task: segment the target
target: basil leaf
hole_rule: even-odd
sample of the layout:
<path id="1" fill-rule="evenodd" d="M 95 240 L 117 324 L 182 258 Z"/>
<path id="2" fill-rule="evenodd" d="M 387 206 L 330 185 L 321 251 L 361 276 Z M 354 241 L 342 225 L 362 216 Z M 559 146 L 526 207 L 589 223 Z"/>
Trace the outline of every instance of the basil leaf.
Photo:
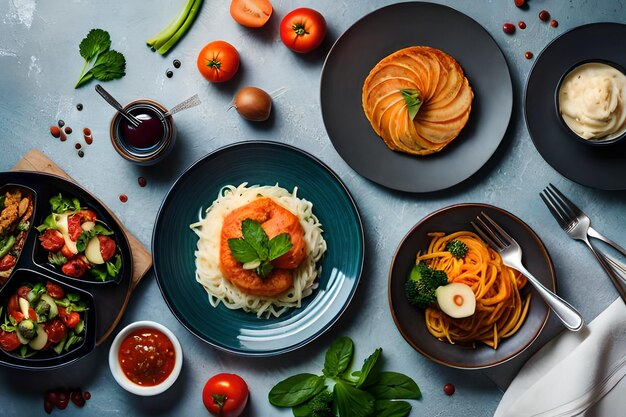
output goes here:
<path id="1" fill-rule="evenodd" d="M 301 404 L 310 399 L 325 388 L 325 377 L 304 373 L 292 376 L 280 382 L 271 389 L 268 395 L 269 402 L 274 405 L 280 407 L 291 407 Z"/>
<path id="2" fill-rule="evenodd" d="M 255 249 L 246 241 L 242 239 L 232 238 L 234 239 L 228 239 L 228 245 L 233 256 L 237 261 L 244 263 L 253 261 L 259 259 L 258 255 Z"/>
<path id="3" fill-rule="evenodd" d="M 274 267 L 273 266 L 269 261 L 263 261 L 255 270 L 256 273 L 263 278 L 265 278 L 270 274 Z"/>
<path id="4" fill-rule="evenodd" d="M 52 213 L 45 218 L 43 223 L 35 228 L 40 232 L 40 233 L 48 229 L 57 229 L 58 227 Z"/>
<path id="5" fill-rule="evenodd" d="M 405 101 L 408 111 L 409 117 L 412 121 L 417 114 L 422 104 L 420 97 L 420 92 L 415 89 L 402 89 L 400 91 Z"/>
<path id="6" fill-rule="evenodd" d="M 268 258 L 270 261 L 275 259 L 287 253 L 293 246 L 290 239 L 290 235 L 287 233 L 283 233 L 276 236 L 269 241 L 269 253 Z"/>
<path id="7" fill-rule="evenodd" d="M 408 416 L 412 408 L 412 407 L 408 402 L 404 401 L 397 401 L 381 400 L 375 402 L 376 416 L 379 417 L 403 417 Z"/>
<path id="8" fill-rule="evenodd" d="M 97 279 L 101 281 L 105 281 L 107 276 L 107 271 L 102 269 L 98 267 L 95 267 L 90 269 L 90 273 Z"/>
<path id="9" fill-rule="evenodd" d="M 92 231 L 83 231 L 78 238 L 76 242 L 76 248 L 79 253 L 81 253 L 85 251 L 88 242 L 93 236 L 93 235 Z"/>
<path id="10" fill-rule="evenodd" d="M 258 259 L 265 260 L 268 258 L 268 246 L 269 240 L 267 235 L 262 228 L 260 223 L 250 219 L 246 219 L 242 221 L 242 229 L 243 239 L 252 246 L 258 255 Z"/>
<path id="11" fill-rule="evenodd" d="M 413 379 L 403 374 L 394 372 L 381 372 L 374 384 L 368 387 L 367 391 L 373 394 L 378 399 L 417 399 L 421 398 L 421 392 L 418 386 Z"/>
<path id="12" fill-rule="evenodd" d="M 54 213 L 60 214 L 64 213 L 68 211 L 76 211 L 80 210 L 80 201 L 76 198 L 72 199 L 65 197 L 64 198 L 60 192 L 59 194 L 51 198 L 50 198 L 49 202 L 51 206 L 51 211 Z"/>
<path id="13" fill-rule="evenodd" d="M 334 401 L 340 416 L 343 417 L 368 417 L 372 416 L 375 410 L 375 399 L 372 394 L 362 390 L 353 387 L 341 380 L 337 380 L 333 390 L 334 396 Z"/>
<path id="14" fill-rule="evenodd" d="M 352 362 L 354 347 L 353 341 L 349 337 L 343 336 L 333 342 L 326 353 L 323 371 L 323 375 L 330 377 L 338 376 L 344 372 Z"/>
<path id="15" fill-rule="evenodd" d="M 114 233 L 113 232 L 103 225 L 99 223 L 95 223 L 95 224 L 92 230 L 94 235 L 101 235 L 106 236 L 111 235 Z"/>
<path id="16" fill-rule="evenodd" d="M 108 275 L 112 277 L 116 277 L 118 274 L 121 267 L 121 260 L 119 259 L 119 255 L 117 255 L 116 258 L 115 263 L 109 261 L 105 263 Z"/>
<path id="17" fill-rule="evenodd" d="M 364 362 L 364 363 L 359 374 L 359 378 L 355 384 L 356 388 L 358 388 L 369 385 L 373 382 L 373 378 L 370 378 L 370 374 L 372 370 L 376 364 L 382 352 L 382 348 L 377 348 Z"/>
<path id="18" fill-rule="evenodd" d="M 312 411 L 310 407 L 309 406 L 309 402 L 305 402 L 305 403 L 297 405 L 292 408 L 292 412 L 294 417 L 312 417 Z"/>

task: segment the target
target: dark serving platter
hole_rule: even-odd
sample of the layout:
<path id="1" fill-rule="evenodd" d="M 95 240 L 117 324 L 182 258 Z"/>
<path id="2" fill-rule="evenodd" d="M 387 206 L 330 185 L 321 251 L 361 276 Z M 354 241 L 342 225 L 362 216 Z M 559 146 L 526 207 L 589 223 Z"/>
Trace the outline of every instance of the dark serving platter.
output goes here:
<path id="1" fill-rule="evenodd" d="M 1 295 L 5 294 L 4 288 L 13 288 L 15 281 L 24 280 L 28 274 L 56 281 L 66 287 L 74 288 L 88 295 L 91 300 L 94 312 L 90 316 L 88 334 L 96 340 L 103 336 L 117 317 L 119 311 L 123 305 L 131 283 L 133 264 L 131 249 L 126 235 L 121 225 L 101 202 L 89 192 L 76 184 L 56 175 L 19 171 L 19 172 L 0 172 L 0 190 L 6 190 L 7 186 L 21 188 L 32 194 L 34 206 L 30 227 L 23 248 L 11 274 L 0 292 L 0 297 L 6 305 L 6 301 Z M 122 267 L 116 281 L 99 282 L 88 278 L 80 279 L 67 276 L 48 263 L 46 253 L 40 246 L 36 226 L 41 224 L 50 211 L 49 199 L 58 193 L 78 198 L 83 206 L 89 207 L 113 232 L 122 257 Z M 66 365 L 84 356 L 93 350 L 95 343 L 85 342 L 80 348 L 71 350 L 69 353 L 53 359 L 49 358 L 40 360 L 32 357 L 27 364 L 22 362 L 18 363 L 8 355 L 0 355 L 0 365 L 32 369 L 49 369 Z M 95 320 L 96 313 L 99 318 Z"/>

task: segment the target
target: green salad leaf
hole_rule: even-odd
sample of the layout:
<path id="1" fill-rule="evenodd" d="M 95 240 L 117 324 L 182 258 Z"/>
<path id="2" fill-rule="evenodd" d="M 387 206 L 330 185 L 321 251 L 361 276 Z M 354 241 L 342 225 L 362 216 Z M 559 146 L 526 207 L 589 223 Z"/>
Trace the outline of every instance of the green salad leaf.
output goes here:
<path id="1" fill-rule="evenodd" d="M 92 29 L 81 42 L 79 46 L 79 51 L 85 62 L 75 87 L 76 89 L 93 78 L 100 81 L 107 81 L 122 78 L 125 74 L 126 59 L 120 52 L 110 49 L 111 41 L 109 33 L 101 29 Z M 86 70 L 91 65 L 90 69 Z"/>
<path id="2" fill-rule="evenodd" d="M 421 95 L 419 91 L 415 89 L 402 89 L 400 91 L 405 101 L 406 105 L 408 109 L 409 116 L 411 120 L 414 120 L 422 104 Z"/>

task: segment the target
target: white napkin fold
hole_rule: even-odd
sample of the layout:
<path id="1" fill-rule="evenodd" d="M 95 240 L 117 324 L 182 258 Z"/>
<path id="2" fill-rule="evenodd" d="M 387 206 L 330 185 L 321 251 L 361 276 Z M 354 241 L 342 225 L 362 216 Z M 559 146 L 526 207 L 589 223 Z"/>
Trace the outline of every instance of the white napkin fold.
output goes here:
<path id="1" fill-rule="evenodd" d="M 493 417 L 563 417 L 568 416 L 603 417 L 626 416 L 626 335 L 626 304 L 619 298 L 579 332 L 564 332 L 541 348 L 522 368 L 505 393 Z"/>

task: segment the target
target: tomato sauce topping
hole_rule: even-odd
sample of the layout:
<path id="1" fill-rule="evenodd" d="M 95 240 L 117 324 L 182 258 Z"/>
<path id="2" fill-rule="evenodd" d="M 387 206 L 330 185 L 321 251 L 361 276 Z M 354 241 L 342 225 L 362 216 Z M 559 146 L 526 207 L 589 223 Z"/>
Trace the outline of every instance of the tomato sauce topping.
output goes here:
<path id="1" fill-rule="evenodd" d="M 163 382 L 171 373 L 174 367 L 176 356 L 173 344 L 169 338 L 159 330 L 145 328 L 135 330 L 125 338 L 121 344 L 118 355 L 118 360 L 124 374 L 129 380 L 138 385 L 145 386 L 154 386 Z"/>

